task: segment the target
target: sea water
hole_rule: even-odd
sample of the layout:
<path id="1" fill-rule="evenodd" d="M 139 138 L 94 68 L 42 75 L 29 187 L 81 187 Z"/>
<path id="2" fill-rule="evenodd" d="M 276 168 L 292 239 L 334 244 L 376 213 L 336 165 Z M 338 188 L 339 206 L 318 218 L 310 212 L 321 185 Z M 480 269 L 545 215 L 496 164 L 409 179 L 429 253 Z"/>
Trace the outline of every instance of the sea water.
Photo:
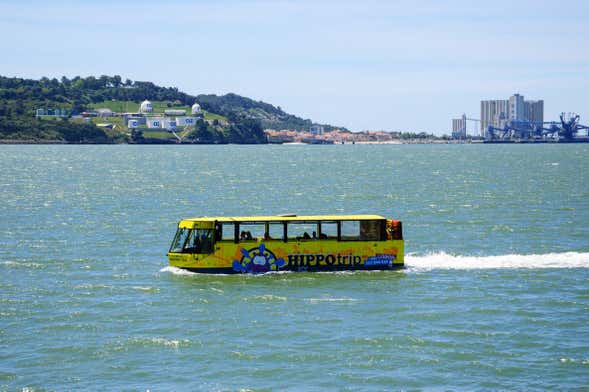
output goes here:
<path id="1" fill-rule="evenodd" d="M 0 390 L 422 390 L 587 390 L 589 371 L 589 145 L 343 145 L 321 146 L 0 146 Z M 208 215 L 261 215 L 284 213 L 311 214 L 377 214 L 403 220 L 406 243 L 406 269 L 399 271 L 340 273 L 283 273 L 263 275 L 198 275 L 167 267 L 166 253 L 180 218 Z"/>

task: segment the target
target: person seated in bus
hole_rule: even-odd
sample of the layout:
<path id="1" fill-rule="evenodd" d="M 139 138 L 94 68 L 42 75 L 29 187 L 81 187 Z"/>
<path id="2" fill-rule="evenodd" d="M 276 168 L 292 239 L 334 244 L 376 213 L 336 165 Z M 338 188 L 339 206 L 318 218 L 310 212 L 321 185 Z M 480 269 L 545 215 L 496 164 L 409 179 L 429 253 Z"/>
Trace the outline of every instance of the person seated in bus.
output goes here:
<path id="1" fill-rule="evenodd" d="M 328 238 L 327 234 L 323 233 L 321 233 L 319 237 L 321 239 L 328 239 Z"/>
<path id="2" fill-rule="evenodd" d="M 313 231 L 312 234 L 312 238 L 313 240 L 317 240 L 318 239 L 317 236 L 316 231 Z"/>
<path id="3" fill-rule="evenodd" d="M 201 238 L 196 234 L 195 234 L 192 239 L 189 240 L 186 245 L 184 251 L 188 253 L 197 253 L 200 251 L 201 247 Z"/>
<path id="4" fill-rule="evenodd" d="M 248 238 L 246 238 L 247 236 L 245 231 L 241 231 L 240 236 L 240 240 L 245 240 Z"/>
<path id="5" fill-rule="evenodd" d="M 198 253 L 204 253 L 208 252 L 211 247 L 211 242 L 209 238 L 206 234 L 204 234 L 196 241 L 198 241 L 196 246 L 197 252 Z"/>
<path id="6" fill-rule="evenodd" d="M 249 240 L 253 240 L 253 237 L 250 231 L 246 231 L 246 238 L 244 239 Z"/>
<path id="7" fill-rule="evenodd" d="M 307 232 L 304 232 L 303 237 L 303 239 L 307 240 L 312 238 L 311 237 Z"/>

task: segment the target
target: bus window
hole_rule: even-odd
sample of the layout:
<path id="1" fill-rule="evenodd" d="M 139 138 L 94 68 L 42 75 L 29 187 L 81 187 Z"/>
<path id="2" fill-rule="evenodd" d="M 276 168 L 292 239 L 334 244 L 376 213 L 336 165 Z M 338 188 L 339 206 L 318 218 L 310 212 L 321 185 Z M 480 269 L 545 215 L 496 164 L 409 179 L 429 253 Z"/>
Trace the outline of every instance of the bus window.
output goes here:
<path id="1" fill-rule="evenodd" d="M 240 241 L 254 241 L 259 239 L 263 239 L 265 234 L 265 223 L 250 223 L 246 222 L 240 224 Z"/>
<path id="2" fill-rule="evenodd" d="M 287 235 L 289 241 L 302 240 L 308 240 L 317 239 L 318 223 L 316 222 L 288 222 L 287 227 Z M 315 238 L 312 237 L 315 236 Z"/>
<path id="3" fill-rule="evenodd" d="M 341 221 L 341 241 L 354 241 L 358 240 L 365 241 L 375 241 L 384 240 L 383 236 L 382 221 L 378 220 L 372 220 L 368 221 Z"/>
<path id="4" fill-rule="evenodd" d="M 173 242 L 170 251 L 172 253 L 196 253 L 205 254 L 212 253 L 213 247 L 213 229 L 179 229 Z"/>
<path id="5" fill-rule="evenodd" d="M 382 239 L 381 236 L 382 232 L 381 227 L 382 229 L 382 221 L 372 220 L 370 221 L 360 221 L 360 240 L 373 241 L 377 241 Z"/>
<path id="6" fill-rule="evenodd" d="M 319 239 L 337 239 L 338 235 L 337 224 L 337 222 L 330 222 L 322 221 L 319 225 Z"/>
<path id="7" fill-rule="evenodd" d="M 192 230 L 184 228 L 181 228 L 177 230 L 176 234 L 169 251 L 171 253 L 182 253 L 185 244 Z"/>
<path id="8" fill-rule="evenodd" d="M 223 241 L 234 241 L 235 239 L 235 227 L 233 223 L 224 223 L 222 224 L 221 225 L 221 233 L 220 240 Z"/>
<path id="9" fill-rule="evenodd" d="M 360 221 L 341 221 L 341 241 L 351 241 L 360 239 Z"/>
<path id="10" fill-rule="evenodd" d="M 205 254 L 212 253 L 213 249 L 213 229 L 194 229 L 188 239 L 183 249 L 183 253 L 194 253 Z"/>
<path id="11" fill-rule="evenodd" d="M 266 224 L 266 229 L 264 237 L 265 240 L 283 240 L 284 234 L 284 224 L 281 222 L 270 222 Z"/>

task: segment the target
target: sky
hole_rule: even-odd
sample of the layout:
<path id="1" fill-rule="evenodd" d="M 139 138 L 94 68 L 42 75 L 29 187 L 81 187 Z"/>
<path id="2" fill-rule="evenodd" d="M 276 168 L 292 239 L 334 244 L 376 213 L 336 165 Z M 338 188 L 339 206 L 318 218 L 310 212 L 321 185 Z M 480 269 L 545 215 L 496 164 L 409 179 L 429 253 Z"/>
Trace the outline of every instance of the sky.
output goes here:
<path id="1" fill-rule="evenodd" d="M 589 124 L 589 1 L 495 0 L 491 2 L 465 1 L 322 1 L 166 0 L 0 1 L 0 75 L 38 79 L 42 77 L 119 75 L 124 79 L 150 81 L 163 86 L 172 86 L 190 94 L 225 94 L 231 92 L 278 106 L 289 113 L 321 123 L 343 126 L 353 131 L 376 130 L 449 134 L 452 120 L 465 113 L 472 118 L 480 118 L 480 101 L 486 99 L 506 99 L 516 92 L 531 100 L 544 99 L 544 121 L 556 120 L 561 112 L 580 113 L 582 124 Z M 473 122 L 467 130 L 472 134 L 476 129 Z"/>

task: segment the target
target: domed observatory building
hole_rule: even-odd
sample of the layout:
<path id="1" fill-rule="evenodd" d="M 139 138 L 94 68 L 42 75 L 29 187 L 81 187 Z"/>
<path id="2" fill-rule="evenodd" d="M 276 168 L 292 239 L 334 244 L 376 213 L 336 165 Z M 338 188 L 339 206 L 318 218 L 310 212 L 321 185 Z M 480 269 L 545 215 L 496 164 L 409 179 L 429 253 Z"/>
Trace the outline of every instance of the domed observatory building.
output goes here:
<path id="1" fill-rule="evenodd" d="M 147 100 L 146 100 L 142 102 L 140 106 L 140 113 L 152 113 L 153 111 L 153 106 L 151 102 Z"/>
<path id="2" fill-rule="evenodd" d="M 200 106 L 198 103 L 194 103 L 191 108 L 191 112 L 193 116 L 200 116 L 202 115 L 202 111 Z"/>

